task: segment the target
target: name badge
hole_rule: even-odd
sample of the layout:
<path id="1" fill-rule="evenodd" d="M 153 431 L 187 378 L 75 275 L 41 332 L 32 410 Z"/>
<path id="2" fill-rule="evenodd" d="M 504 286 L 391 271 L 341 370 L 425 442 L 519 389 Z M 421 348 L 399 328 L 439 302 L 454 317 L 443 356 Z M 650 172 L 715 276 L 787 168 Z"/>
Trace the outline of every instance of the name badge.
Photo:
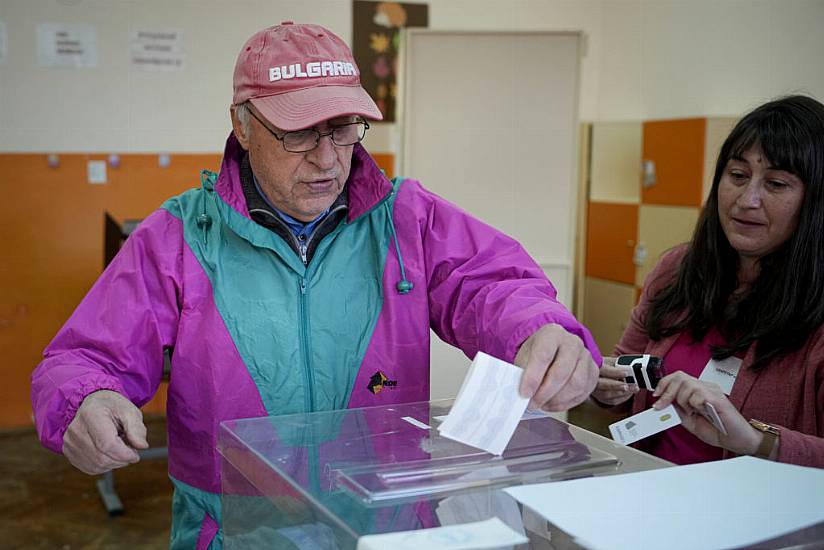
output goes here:
<path id="1" fill-rule="evenodd" d="M 722 360 L 709 359 L 698 380 L 717 384 L 726 395 L 730 395 L 742 362 L 741 358 L 733 357 L 729 357 Z"/>

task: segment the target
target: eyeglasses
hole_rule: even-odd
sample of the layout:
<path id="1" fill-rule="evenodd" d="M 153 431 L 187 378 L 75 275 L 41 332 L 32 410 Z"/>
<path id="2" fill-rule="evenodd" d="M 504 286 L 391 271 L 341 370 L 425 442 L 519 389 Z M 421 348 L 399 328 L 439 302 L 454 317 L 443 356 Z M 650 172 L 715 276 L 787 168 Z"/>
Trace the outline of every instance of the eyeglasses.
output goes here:
<path id="1" fill-rule="evenodd" d="M 366 121 L 361 119 L 350 123 L 330 126 L 330 131 L 321 133 L 315 127 L 302 130 L 285 132 L 283 135 L 279 135 L 274 131 L 249 108 L 249 113 L 268 131 L 281 143 L 287 152 L 300 153 L 311 151 L 319 145 L 320 139 L 326 136 L 330 136 L 333 144 L 340 147 L 353 145 L 359 142 L 364 138 L 366 131 L 370 126 Z"/>

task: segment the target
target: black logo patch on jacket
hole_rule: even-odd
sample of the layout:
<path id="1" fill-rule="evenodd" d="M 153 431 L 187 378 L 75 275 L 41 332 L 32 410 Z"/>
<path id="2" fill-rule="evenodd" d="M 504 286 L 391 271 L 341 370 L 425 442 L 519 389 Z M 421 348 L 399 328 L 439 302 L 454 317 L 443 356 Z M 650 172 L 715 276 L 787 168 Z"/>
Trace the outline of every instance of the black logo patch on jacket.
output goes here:
<path id="1" fill-rule="evenodd" d="M 388 379 L 386 375 L 380 371 L 377 371 L 370 379 L 367 389 L 372 393 L 376 395 L 382 391 L 384 387 L 389 387 L 393 388 L 397 386 L 397 381 Z"/>

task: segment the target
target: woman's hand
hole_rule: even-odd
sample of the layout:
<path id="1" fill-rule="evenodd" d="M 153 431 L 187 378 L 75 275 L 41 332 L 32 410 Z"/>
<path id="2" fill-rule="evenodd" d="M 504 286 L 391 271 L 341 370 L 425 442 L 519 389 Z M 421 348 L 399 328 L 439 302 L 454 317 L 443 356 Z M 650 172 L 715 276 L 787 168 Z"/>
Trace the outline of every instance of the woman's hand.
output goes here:
<path id="1" fill-rule="evenodd" d="M 708 444 L 726 449 L 740 455 L 752 455 L 757 451 L 763 435 L 752 427 L 729 400 L 718 385 L 701 381 L 681 371 L 665 376 L 659 383 L 652 396 L 660 397 L 652 407 L 659 410 L 673 403 L 681 418 L 683 427 Z M 712 404 L 726 429 L 727 435 L 722 434 L 706 417 L 705 403 Z"/>
<path id="2" fill-rule="evenodd" d="M 625 402 L 640 390 L 636 384 L 626 384 L 624 371 L 614 366 L 616 357 L 603 357 L 603 366 L 599 370 L 599 376 L 596 387 L 591 394 L 597 401 L 606 405 L 615 406 Z"/>

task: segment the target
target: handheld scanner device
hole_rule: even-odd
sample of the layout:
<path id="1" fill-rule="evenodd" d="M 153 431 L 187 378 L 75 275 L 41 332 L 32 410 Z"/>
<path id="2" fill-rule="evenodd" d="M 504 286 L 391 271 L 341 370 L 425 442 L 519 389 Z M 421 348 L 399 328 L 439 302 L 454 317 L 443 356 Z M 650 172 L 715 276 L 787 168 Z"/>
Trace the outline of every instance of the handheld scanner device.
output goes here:
<path id="1" fill-rule="evenodd" d="M 625 374 L 625 382 L 628 384 L 636 384 L 641 389 L 654 390 L 662 377 L 662 361 L 659 357 L 646 354 L 642 355 L 623 355 L 616 357 L 615 366 L 622 369 Z"/>

